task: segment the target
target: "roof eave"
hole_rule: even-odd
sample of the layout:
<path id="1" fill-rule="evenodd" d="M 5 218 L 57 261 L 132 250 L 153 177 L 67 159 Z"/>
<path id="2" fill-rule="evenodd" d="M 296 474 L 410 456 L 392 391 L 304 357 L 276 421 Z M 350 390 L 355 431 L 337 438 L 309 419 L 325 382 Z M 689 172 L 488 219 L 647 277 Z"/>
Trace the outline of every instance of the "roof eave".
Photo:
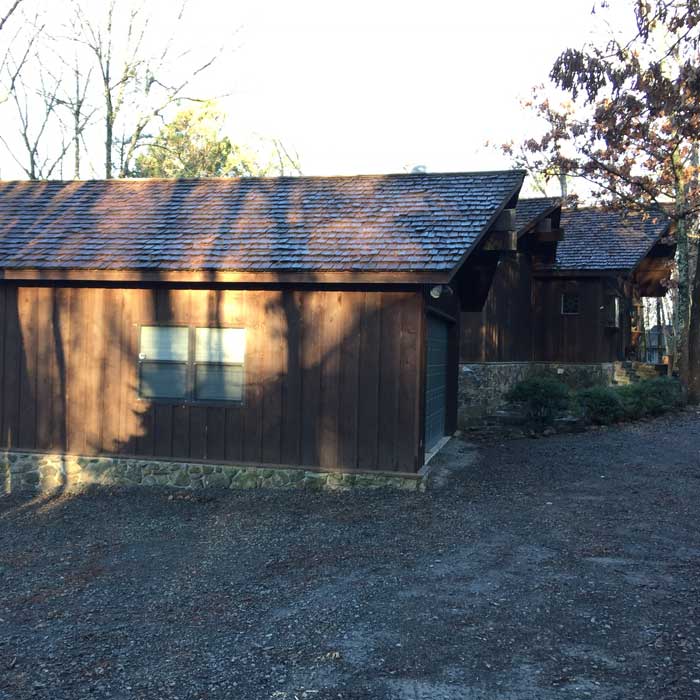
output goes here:
<path id="1" fill-rule="evenodd" d="M 534 268 L 533 275 L 537 277 L 599 277 L 608 276 L 631 275 L 634 268 L 630 267 L 620 267 L 616 268 Z"/>
<path id="2" fill-rule="evenodd" d="M 464 264 L 490 230 L 493 225 L 496 221 L 501 213 L 506 207 L 509 201 L 519 194 L 523 184 L 526 175 L 525 171 L 512 171 L 515 172 L 520 172 L 521 177 L 519 182 L 501 202 L 499 206 L 470 246 L 460 258 L 459 260 L 453 267 L 449 274 L 449 278 L 447 282 L 451 282 Z"/>
<path id="3" fill-rule="evenodd" d="M 5 268 L 0 271 L 0 280 L 19 282 L 55 282 L 88 283 L 100 282 L 113 284 L 124 283 L 134 284 L 139 283 L 147 284 L 170 283 L 258 285 L 281 284 L 307 285 L 322 284 L 355 285 L 415 285 L 448 283 L 451 276 L 449 270 L 396 271 L 391 270 L 361 271 L 276 271 L 192 270 L 127 269 L 118 270 L 98 269 L 54 268 L 50 269 L 30 268 L 23 269 Z"/>
<path id="4" fill-rule="evenodd" d="M 649 254 L 654 247 L 665 237 L 672 235 L 672 229 L 674 226 L 674 221 L 668 220 L 665 227 L 663 229 L 656 237 L 646 248 L 641 256 L 637 260 L 632 269 L 633 272 Z"/>
<path id="5" fill-rule="evenodd" d="M 643 253 L 639 256 L 633 264 L 627 266 L 599 268 L 561 268 L 553 267 L 534 271 L 535 275 L 550 276 L 595 276 L 618 275 L 623 274 L 632 275 L 639 265 L 643 261 L 658 242 L 665 237 L 672 234 L 673 222 L 669 219 L 664 227 L 652 241 L 643 249 Z"/>
<path id="6" fill-rule="evenodd" d="M 546 218 L 557 210 L 561 208 L 561 203 L 552 206 L 527 223 L 526 225 L 517 231 L 517 237 L 519 239 L 531 231 L 538 223 Z"/>

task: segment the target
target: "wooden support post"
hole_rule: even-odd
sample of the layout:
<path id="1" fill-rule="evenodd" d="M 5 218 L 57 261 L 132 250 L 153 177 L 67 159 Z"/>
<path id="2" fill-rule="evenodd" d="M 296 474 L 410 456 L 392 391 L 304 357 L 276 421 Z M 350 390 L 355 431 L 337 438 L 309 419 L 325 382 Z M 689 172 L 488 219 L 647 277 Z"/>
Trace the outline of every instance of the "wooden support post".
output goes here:
<path id="1" fill-rule="evenodd" d="M 514 209 L 504 209 L 497 218 L 491 228 L 491 232 L 507 232 L 515 230 L 516 210 Z"/>
<path id="2" fill-rule="evenodd" d="M 513 252 L 517 250 L 517 235 L 516 231 L 490 231 L 485 239 L 483 249 L 485 251 L 490 251 Z"/>

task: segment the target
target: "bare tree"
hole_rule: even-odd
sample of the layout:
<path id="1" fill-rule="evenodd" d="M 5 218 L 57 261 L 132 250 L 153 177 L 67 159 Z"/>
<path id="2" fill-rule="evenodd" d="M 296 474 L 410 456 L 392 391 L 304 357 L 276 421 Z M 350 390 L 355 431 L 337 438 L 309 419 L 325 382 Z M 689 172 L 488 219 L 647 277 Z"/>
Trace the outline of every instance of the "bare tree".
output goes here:
<path id="1" fill-rule="evenodd" d="M 83 43 L 95 57 L 100 74 L 102 94 L 104 102 L 104 128 L 105 178 L 110 179 L 113 173 L 112 159 L 113 155 L 114 127 L 123 105 L 127 89 L 136 78 L 140 67 L 139 59 L 146 27 L 138 31 L 137 24 L 143 8 L 139 6 L 131 9 L 128 20 L 124 53 L 124 57 L 115 79 L 114 60 L 114 20 L 116 0 L 111 0 L 108 6 L 104 27 L 94 25 L 79 0 L 74 0 L 73 5 L 75 14 L 73 27 L 78 29 L 79 33 L 74 37 L 76 41 Z"/>
<path id="2" fill-rule="evenodd" d="M 9 7 L 5 10 L 4 14 L 0 15 L 0 30 L 1 32 L 7 22 L 17 9 L 23 0 L 14 0 Z"/>
<path id="3" fill-rule="evenodd" d="M 146 50 L 157 43 L 151 28 L 151 22 L 144 3 L 131 4 L 126 0 L 110 0 L 104 19 L 100 24 L 92 19 L 81 0 L 73 0 L 75 26 L 78 30 L 75 39 L 86 47 L 95 61 L 100 80 L 103 104 L 104 136 L 104 177 L 114 177 L 116 154 L 119 177 L 125 176 L 132 161 L 147 132 L 149 125 L 169 107 L 190 98 L 184 93 L 195 78 L 212 65 L 221 52 L 220 50 L 196 66 L 185 78 L 170 81 L 165 77 L 176 60 L 179 68 L 190 51 L 175 54 L 173 34 L 168 38 L 161 50 L 152 55 Z M 176 22 L 181 23 L 187 3 L 182 2 L 176 15 Z M 121 28 L 118 21 L 120 13 L 125 15 L 126 22 Z"/>
<path id="4" fill-rule="evenodd" d="M 25 61 L 22 69 L 17 70 L 12 64 L 7 67 L 12 76 L 12 88 L 10 94 L 15 110 L 18 125 L 19 139 L 22 145 L 23 154 L 21 158 L 4 135 L 0 135 L 0 140 L 29 179 L 49 179 L 61 163 L 69 146 L 62 142 L 60 147 L 55 147 L 57 133 L 61 131 L 61 124 L 56 112 L 60 102 L 61 80 L 53 78 L 43 67 L 43 62 L 39 56 L 35 56 L 35 62 L 30 63 Z M 37 82 L 36 86 L 30 86 L 28 81 L 24 78 L 23 71 L 29 65 L 36 70 L 37 77 L 32 76 L 32 83 Z"/>
<path id="5" fill-rule="evenodd" d="M 68 112 L 70 124 L 65 126 L 65 131 L 70 133 L 73 152 L 73 177 L 79 180 L 81 171 L 81 154 L 85 146 L 84 139 L 84 134 L 98 109 L 93 105 L 88 104 L 88 93 L 91 83 L 93 72 L 91 67 L 85 75 L 81 70 L 79 60 L 76 54 L 72 67 L 61 59 L 63 70 L 70 74 L 70 82 L 72 86 L 63 93 L 58 100 L 58 104 Z"/>
<path id="6" fill-rule="evenodd" d="M 91 71 L 88 72 L 87 76 L 81 84 L 82 75 L 77 62 L 74 67 L 74 90 L 73 99 L 65 101 L 65 105 L 69 108 L 73 122 L 74 166 L 74 178 L 80 179 L 80 164 L 81 144 L 83 137 L 83 132 L 96 111 L 94 107 L 86 112 L 85 107 L 86 94 L 90 83 Z"/>
<path id="7" fill-rule="evenodd" d="M 34 16 L 22 14 L 22 28 L 13 37 L 13 41 L 5 53 L 0 76 L 7 95 L 0 103 L 9 101 L 7 116 L 0 140 L 12 159 L 30 179 L 44 179 L 63 173 L 63 160 L 71 144 L 80 138 L 87 123 L 83 107 L 86 88 L 78 86 L 78 93 L 74 97 L 64 69 L 67 65 L 63 57 L 65 47 L 61 37 L 57 37 L 49 32 L 47 15 L 38 11 Z M 77 113 L 77 120 L 73 127 L 68 126 L 63 116 L 66 107 Z M 74 139 L 66 137 L 73 130 Z"/>
<path id="8" fill-rule="evenodd" d="M 12 92 L 16 80 L 22 70 L 30 59 L 37 43 L 45 28 L 41 15 L 38 11 L 32 16 L 23 16 L 23 20 L 18 26 L 7 41 L 0 45 L 0 72 L 4 89 L 0 94 L 0 105 L 8 100 Z M 16 0 L 0 19 L 0 31 L 4 28 L 9 19 L 17 10 L 23 0 Z"/>
<path id="9" fill-rule="evenodd" d="M 292 154 L 280 139 L 273 139 L 272 143 L 278 163 L 278 171 L 279 175 L 302 175 L 299 155 L 295 150 Z"/>
<path id="10" fill-rule="evenodd" d="M 3 123 L 0 142 L 28 177 L 39 178 L 70 172 L 78 179 L 85 168 L 106 178 L 127 176 L 132 170 L 137 157 L 153 136 L 156 126 L 166 122 L 184 101 L 201 102 L 195 86 L 199 76 L 216 62 L 224 49 L 199 54 L 196 49 L 182 48 L 181 34 L 186 30 L 184 15 L 188 0 L 173 3 L 174 11 L 151 18 L 149 0 L 106 0 L 105 4 L 84 0 L 64 0 L 69 15 L 55 5 L 46 5 L 32 20 L 27 9 L 35 3 L 11 0 L 11 9 L 24 19 L 15 35 L 5 29 L 10 41 L 0 45 L 0 106 Z M 275 146 L 282 171 L 299 172 L 298 160 L 279 144 Z"/>

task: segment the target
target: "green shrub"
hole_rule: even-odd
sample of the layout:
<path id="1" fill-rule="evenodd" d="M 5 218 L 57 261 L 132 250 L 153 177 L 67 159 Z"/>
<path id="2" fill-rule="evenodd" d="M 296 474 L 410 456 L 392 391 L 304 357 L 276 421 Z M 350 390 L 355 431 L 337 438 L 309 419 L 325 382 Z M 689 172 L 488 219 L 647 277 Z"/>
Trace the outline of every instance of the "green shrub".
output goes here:
<path id="1" fill-rule="evenodd" d="M 647 393 L 656 397 L 664 402 L 668 409 L 676 409 L 682 407 L 685 403 L 685 398 L 681 384 L 679 380 L 671 377 L 659 377 L 639 383 L 644 386 Z"/>
<path id="2" fill-rule="evenodd" d="M 675 379 L 663 377 L 642 381 L 618 388 L 626 417 L 630 419 L 636 419 L 646 416 L 657 416 L 680 407 L 684 402 L 683 392 L 680 383 Z"/>
<path id="3" fill-rule="evenodd" d="M 634 420 L 641 418 L 645 413 L 642 398 L 642 390 L 640 390 L 639 385 L 635 383 L 617 388 L 617 391 L 621 399 L 623 406 L 625 419 Z"/>
<path id="4" fill-rule="evenodd" d="M 621 420 L 625 415 L 625 409 L 620 393 L 613 388 L 606 386 L 597 386 L 579 391 L 576 395 L 576 402 L 582 415 L 588 420 L 599 425 L 607 425 Z"/>
<path id="5" fill-rule="evenodd" d="M 570 394 L 567 386 L 554 378 L 545 376 L 538 376 L 529 378 L 517 383 L 506 395 L 507 400 L 519 404 L 524 408 L 527 418 L 534 423 L 540 425 L 549 425 L 559 413 L 567 408 L 570 402 Z"/>

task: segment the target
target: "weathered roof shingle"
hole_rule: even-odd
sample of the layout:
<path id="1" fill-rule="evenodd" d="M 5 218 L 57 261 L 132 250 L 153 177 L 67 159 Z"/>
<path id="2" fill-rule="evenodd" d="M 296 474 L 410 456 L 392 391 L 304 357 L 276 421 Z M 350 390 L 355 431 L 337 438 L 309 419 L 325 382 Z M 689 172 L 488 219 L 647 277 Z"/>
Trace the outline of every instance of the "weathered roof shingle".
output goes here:
<path id="1" fill-rule="evenodd" d="M 539 198 L 527 198 L 518 200 L 516 212 L 516 230 L 519 234 L 523 233 L 535 223 L 544 216 L 561 205 L 561 199 L 553 197 L 543 197 Z"/>
<path id="2" fill-rule="evenodd" d="M 650 249 L 669 229 L 670 222 L 663 212 L 645 217 L 639 213 L 625 213 L 621 211 L 605 210 L 598 208 L 583 208 L 578 210 L 562 211 L 561 225 L 564 230 L 564 239 L 558 243 L 555 268 L 559 270 L 632 270 Z"/>
<path id="3" fill-rule="evenodd" d="M 476 242 L 493 217 L 522 184 L 524 173 L 520 171 L 327 177 L 49 182 L 0 182 L 0 269 L 184 270 L 255 271 L 444 271 L 453 269 Z"/>

